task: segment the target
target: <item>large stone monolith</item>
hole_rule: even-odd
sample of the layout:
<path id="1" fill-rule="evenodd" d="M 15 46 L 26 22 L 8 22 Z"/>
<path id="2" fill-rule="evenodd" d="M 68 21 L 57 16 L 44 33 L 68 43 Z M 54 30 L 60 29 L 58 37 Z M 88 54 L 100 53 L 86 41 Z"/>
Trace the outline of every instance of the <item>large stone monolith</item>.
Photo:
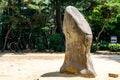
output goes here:
<path id="1" fill-rule="evenodd" d="M 96 75 L 94 70 L 93 67 L 90 55 L 90 50 L 92 39 L 92 32 L 90 27 L 88 23 L 83 16 L 76 8 L 72 6 L 68 6 L 65 11 L 64 19 L 63 24 L 63 31 L 65 35 L 66 43 L 66 48 L 65 59 L 63 64 L 60 70 L 61 73 L 67 73 L 74 74 L 86 77 L 95 77 L 95 75 Z"/>

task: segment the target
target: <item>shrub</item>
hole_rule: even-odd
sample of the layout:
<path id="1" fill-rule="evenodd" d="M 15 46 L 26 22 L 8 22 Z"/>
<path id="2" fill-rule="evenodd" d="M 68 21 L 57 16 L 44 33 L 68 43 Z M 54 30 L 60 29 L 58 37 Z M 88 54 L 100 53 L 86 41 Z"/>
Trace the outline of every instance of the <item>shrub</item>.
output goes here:
<path id="1" fill-rule="evenodd" d="M 48 39 L 49 41 L 49 48 L 55 51 L 60 51 L 58 52 L 64 51 L 63 40 L 62 35 L 60 34 L 54 34 L 50 35 Z"/>
<path id="2" fill-rule="evenodd" d="M 120 44 L 116 43 L 118 44 L 111 44 L 110 42 L 109 46 L 108 46 L 111 51 L 120 51 Z"/>
<path id="3" fill-rule="evenodd" d="M 91 46 L 91 52 L 95 52 L 99 49 L 99 45 L 98 47 L 94 42 Z"/>
<path id="4" fill-rule="evenodd" d="M 45 51 L 45 49 L 46 49 L 44 44 L 42 43 L 40 43 L 36 45 L 37 52 L 38 51 Z"/>
<path id="5" fill-rule="evenodd" d="M 99 49 L 102 50 L 108 50 L 109 48 L 108 49 L 109 42 L 103 41 L 102 41 L 98 43 Z"/>

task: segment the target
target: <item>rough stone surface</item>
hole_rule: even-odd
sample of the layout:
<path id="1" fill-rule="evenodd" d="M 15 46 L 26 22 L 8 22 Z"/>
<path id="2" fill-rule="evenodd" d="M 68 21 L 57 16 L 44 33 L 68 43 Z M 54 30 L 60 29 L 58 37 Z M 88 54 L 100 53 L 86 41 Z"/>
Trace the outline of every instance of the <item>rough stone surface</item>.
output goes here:
<path id="1" fill-rule="evenodd" d="M 118 74 L 110 73 L 108 75 L 109 77 L 118 78 L 119 75 Z"/>
<path id="2" fill-rule="evenodd" d="M 93 68 L 92 62 L 90 56 L 90 50 L 92 39 L 92 32 L 90 27 L 88 23 L 83 16 L 76 8 L 72 6 L 68 6 L 65 11 L 64 19 L 63 24 L 63 31 L 65 35 L 66 43 L 66 48 L 65 59 L 63 64 L 60 70 L 61 73 L 65 73 L 74 74 L 86 77 L 95 77 L 96 74 Z"/>

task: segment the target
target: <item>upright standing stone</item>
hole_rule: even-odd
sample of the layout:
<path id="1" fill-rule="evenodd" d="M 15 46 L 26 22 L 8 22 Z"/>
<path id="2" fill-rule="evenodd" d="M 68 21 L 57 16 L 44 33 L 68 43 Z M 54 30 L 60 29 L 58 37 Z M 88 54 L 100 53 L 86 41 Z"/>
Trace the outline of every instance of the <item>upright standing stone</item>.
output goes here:
<path id="1" fill-rule="evenodd" d="M 92 39 L 92 33 L 91 28 L 90 28 L 88 23 L 82 15 L 76 8 L 72 6 L 68 6 L 65 11 L 64 19 L 63 24 L 63 31 L 65 35 L 66 43 L 66 48 L 65 59 L 63 64 L 60 70 L 61 73 L 66 73 L 75 74 L 86 77 L 95 77 L 96 74 L 95 74 L 91 60 L 90 55 L 90 50 Z"/>

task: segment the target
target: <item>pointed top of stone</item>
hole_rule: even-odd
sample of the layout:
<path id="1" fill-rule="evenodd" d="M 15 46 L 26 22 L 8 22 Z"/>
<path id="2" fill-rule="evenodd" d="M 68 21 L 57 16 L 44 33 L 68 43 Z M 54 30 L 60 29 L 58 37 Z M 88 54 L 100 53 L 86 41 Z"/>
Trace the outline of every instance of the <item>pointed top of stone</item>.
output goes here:
<path id="1" fill-rule="evenodd" d="M 72 6 L 68 6 L 66 9 L 66 12 L 71 15 L 71 16 L 75 21 L 75 22 L 78 26 L 80 30 L 81 30 L 85 33 L 88 34 L 92 34 L 91 28 L 90 27 L 88 23 L 81 13 L 78 11 L 78 9 Z"/>

